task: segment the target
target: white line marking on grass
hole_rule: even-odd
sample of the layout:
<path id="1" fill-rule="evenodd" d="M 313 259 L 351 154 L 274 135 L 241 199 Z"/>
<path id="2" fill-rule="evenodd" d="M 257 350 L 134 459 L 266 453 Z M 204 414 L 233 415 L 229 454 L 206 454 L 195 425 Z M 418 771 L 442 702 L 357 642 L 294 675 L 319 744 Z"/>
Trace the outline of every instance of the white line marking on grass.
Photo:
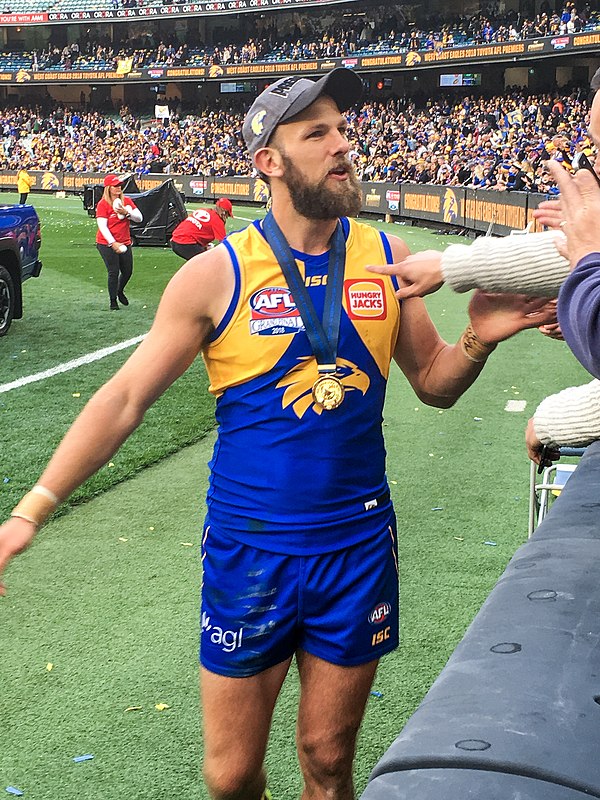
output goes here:
<path id="1" fill-rule="evenodd" d="M 508 400 L 505 406 L 505 411 L 512 412 L 521 412 L 525 410 L 527 403 L 525 400 Z"/>
<path id="2" fill-rule="evenodd" d="M 5 393 L 13 389 L 21 387 L 31 383 L 37 382 L 97 361 L 114 353 L 128 348 L 137 344 L 143 340 L 147 334 L 143 334 L 133 338 L 93 352 L 43 371 L 4 384 L 0 384 L 0 394 Z"/>

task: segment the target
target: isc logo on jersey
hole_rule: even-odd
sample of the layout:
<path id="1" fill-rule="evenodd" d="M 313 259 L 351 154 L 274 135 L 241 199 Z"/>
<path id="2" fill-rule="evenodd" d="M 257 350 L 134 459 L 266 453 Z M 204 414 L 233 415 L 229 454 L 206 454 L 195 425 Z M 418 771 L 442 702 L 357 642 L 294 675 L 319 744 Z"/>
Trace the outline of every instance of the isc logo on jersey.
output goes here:
<path id="1" fill-rule="evenodd" d="M 249 303 L 251 312 L 250 327 L 250 334 L 267 335 L 278 335 L 297 332 L 304 329 L 302 321 L 289 289 L 280 287 L 268 287 L 255 292 L 250 298 Z"/>
<path id="2" fill-rule="evenodd" d="M 347 311 L 350 319 L 376 319 L 385 320 L 387 313 L 386 298 L 384 284 L 381 279 L 361 279 L 359 280 L 346 280 L 344 284 Z"/>

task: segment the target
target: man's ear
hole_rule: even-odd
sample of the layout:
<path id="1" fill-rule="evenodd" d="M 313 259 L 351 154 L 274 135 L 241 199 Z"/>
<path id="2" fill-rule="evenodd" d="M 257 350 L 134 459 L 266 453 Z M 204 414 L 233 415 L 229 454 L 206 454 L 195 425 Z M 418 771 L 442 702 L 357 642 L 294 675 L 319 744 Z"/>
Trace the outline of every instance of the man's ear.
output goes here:
<path id="1" fill-rule="evenodd" d="M 282 176 L 284 172 L 283 163 L 280 152 L 276 148 L 270 147 L 265 147 L 258 150 L 254 156 L 254 164 L 258 171 L 270 178 Z"/>

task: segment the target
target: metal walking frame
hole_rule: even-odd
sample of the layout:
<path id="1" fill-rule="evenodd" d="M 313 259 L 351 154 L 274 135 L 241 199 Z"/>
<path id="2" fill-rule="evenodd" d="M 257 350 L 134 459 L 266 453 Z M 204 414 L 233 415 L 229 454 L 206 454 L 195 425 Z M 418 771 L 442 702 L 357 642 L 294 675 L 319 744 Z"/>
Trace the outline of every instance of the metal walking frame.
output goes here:
<path id="1" fill-rule="evenodd" d="M 531 460 L 530 469 L 530 486 L 528 532 L 529 539 L 536 528 L 540 525 L 547 513 L 553 501 L 560 493 L 578 464 L 557 462 L 545 467 L 540 471 L 537 464 Z M 580 458 L 585 453 L 585 448 L 560 447 L 559 451 L 561 457 L 573 457 Z M 538 475 L 542 476 L 538 483 Z"/>

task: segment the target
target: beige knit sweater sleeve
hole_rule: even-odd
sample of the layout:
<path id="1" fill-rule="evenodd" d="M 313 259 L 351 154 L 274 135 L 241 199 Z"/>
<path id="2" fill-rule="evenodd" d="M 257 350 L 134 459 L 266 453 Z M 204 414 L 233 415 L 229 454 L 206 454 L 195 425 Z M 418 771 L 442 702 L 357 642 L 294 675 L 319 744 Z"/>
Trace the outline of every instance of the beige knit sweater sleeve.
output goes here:
<path id="1" fill-rule="evenodd" d="M 540 233 L 510 236 L 500 238 L 480 237 L 470 245 L 451 245 L 442 254 L 441 267 L 444 280 L 457 292 L 465 292 L 476 288 L 491 292 L 504 292 L 556 298 L 560 286 L 569 273 L 569 262 L 561 256 L 555 244 L 557 237 L 563 237 L 562 232 L 548 231 Z"/>
<path id="2" fill-rule="evenodd" d="M 600 439 L 600 380 L 594 380 L 588 384 L 568 388 L 543 400 L 535 411 L 533 419 L 535 432 L 539 440 L 546 445 L 579 447 L 586 446 L 595 440 Z"/>

